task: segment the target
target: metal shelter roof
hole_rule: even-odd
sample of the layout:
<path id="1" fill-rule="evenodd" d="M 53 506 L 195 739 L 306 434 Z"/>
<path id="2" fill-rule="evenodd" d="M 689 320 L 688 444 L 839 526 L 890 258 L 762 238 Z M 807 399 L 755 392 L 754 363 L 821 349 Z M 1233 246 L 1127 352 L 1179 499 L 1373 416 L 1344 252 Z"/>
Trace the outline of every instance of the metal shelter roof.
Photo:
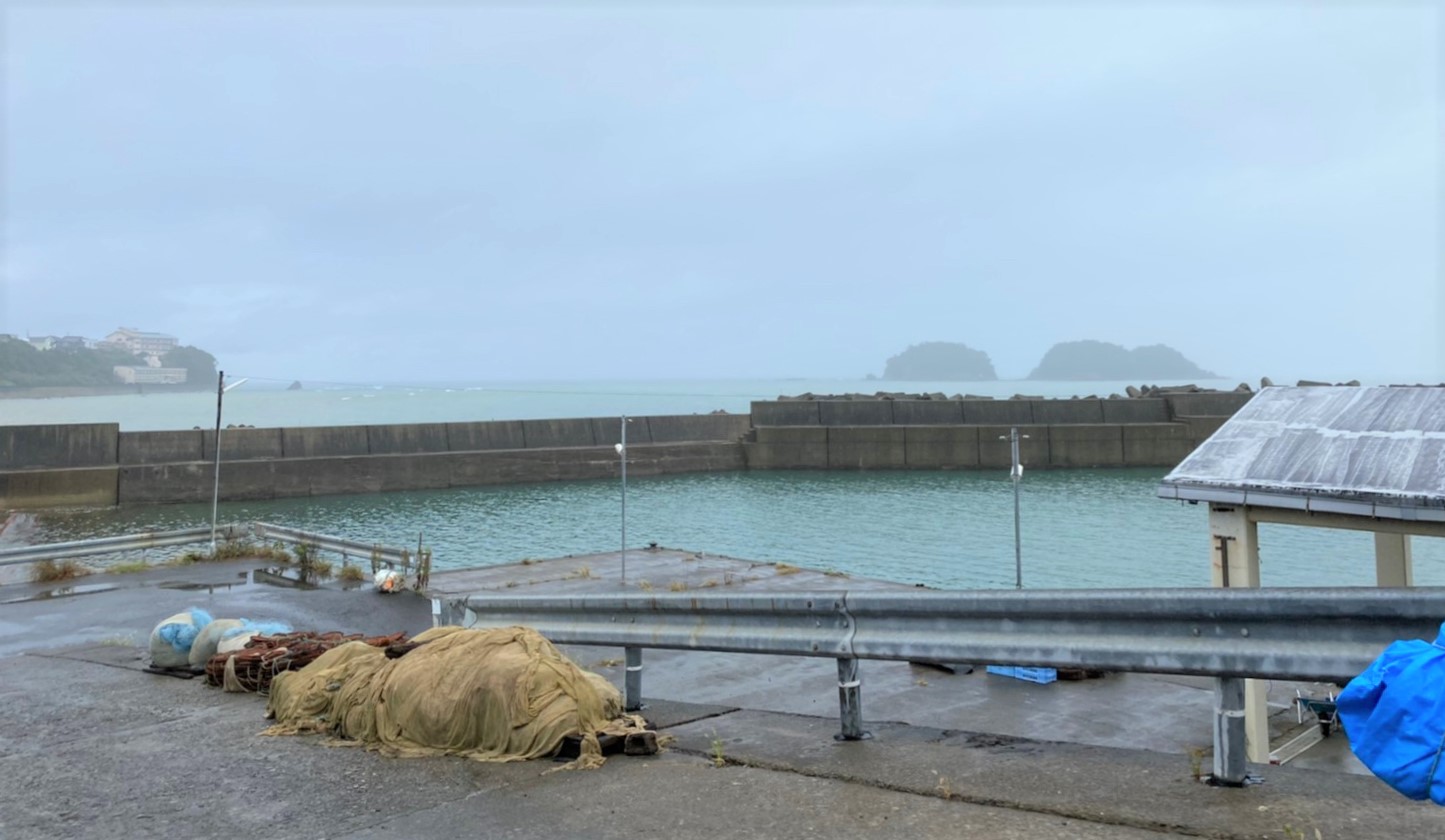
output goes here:
<path id="1" fill-rule="evenodd" d="M 1331 387 L 1270 387 L 1260 392 L 1163 479 L 1157 494 L 1162 498 L 1235 504 L 1401 520 L 1445 522 L 1445 387 Z"/>

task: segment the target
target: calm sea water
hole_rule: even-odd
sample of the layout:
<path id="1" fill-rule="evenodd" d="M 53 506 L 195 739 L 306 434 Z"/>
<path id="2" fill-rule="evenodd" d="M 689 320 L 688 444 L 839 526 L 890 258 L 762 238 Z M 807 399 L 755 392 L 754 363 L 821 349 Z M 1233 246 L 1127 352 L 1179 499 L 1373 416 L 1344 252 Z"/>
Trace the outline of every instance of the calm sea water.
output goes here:
<path id="1" fill-rule="evenodd" d="M 771 472 L 632 478 L 628 486 L 628 533 L 633 547 L 650 542 L 762 561 L 779 561 L 910 583 L 956 588 L 1011 588 L 1014 580 L 1012 489 L 1005 470 L 994 472 Z M 899 390 L 1007 396 L 1017 392 L 1054 396 L 1122 391 L 1126 383 L 896 383 L 826 380 L 760 380 L 727 382 L 539 383 L 287 391 L 245 386 L 226 395 L 226 421 L 261 426 L 450 421 L 747 410 L 749 401 L 783 394 Z M 222 504 L 222 521 L 260 520 L 398 546 L 415 545 L 419 534 L 434 548 L 437 568 L 464 567 L 615 549 L 619 544 L 620 488 L 615 480 Z M 1026 587 L 1057 588 L 1209 585 L 1206 511 L 1202 508 L 1159 500 L 1154 492 L 1163 470 L 1028 471 L 1022 485 L 1022 544 Z M 1373 541 L 1368 534 L 1264 525 L 1260 535 L 1265 585 L 1369 585 L 1374 582 Z M 214 396 L 198 393 L 0 401 L 0 423 L 120 422 L 124 429 L 186 428 L 214 423 Z M 46 541 L 206 524 L 209 505 L 183 505 L 46 514 L 40 518 L 34 538 Z M 1445 540 L 1415 539 L 1416 575 L 1421 584 L 1445 584 Z"/>
<path id="2" fill-rule="evenodd" d="M 630 479 L 628 489 L 628 536 L 633 547 L 649 542 L 755 560 L 780 561 L 863 576 L 952 588 L 1006 588 L 1014 583 L 1012 488 L 1005 471 L 996 474 L 971 472 L 784 472 L 709 474 Z M 260 520 L 397 546 L 416 545 L 419 533 L 434 550 L 437 568 L 476 566 L 614 549 L 619 545 L 620 487 L 614 480 L 222 504 L 222 521 Z M 1021 485 L 1024 584 L 1031 588 L 1065 588 L 1209 585 L 1206 509 L 1155 498 L 1154 491 L 1163 470 L 1030 471 Z M 1260 527 L 1263 583 L 1274 586 L 1373 585 L 1373 541 L 1368 534 L 1275 526 Z M 45 515 L 39 522 L 39 536 L 47 541 L 207 523 L 209 505 L 182 505 Z M 1438 539 L 1415 538 L 1416 574 L 1420 584 L 1445 584 L 1445 545 Z"/>

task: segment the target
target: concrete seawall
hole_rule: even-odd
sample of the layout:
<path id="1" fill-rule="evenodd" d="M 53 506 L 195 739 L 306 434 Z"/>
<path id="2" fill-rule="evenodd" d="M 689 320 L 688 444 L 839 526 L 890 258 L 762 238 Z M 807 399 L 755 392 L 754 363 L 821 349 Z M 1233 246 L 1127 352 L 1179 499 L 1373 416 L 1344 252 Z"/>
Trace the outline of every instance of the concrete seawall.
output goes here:
<path id="1" fill-rule="evenodd" d="M 1174 466 L 1250 398 L 1249 394 L 1204 393 L 1131 400 L 845 400 L 756 402 L 750 415 L 643 416 L 630 419 L 628 473 L 639 475 L 762 469 L 995 469 L 1009 466 L 1008 429 L 1020 427 L 1024 464 L 1036 468 Z M 612 417 L 391 425 L 228 429 L 221 432 L 221 499 L 248 500 L 603 478 L 618 475 L 619 419 Z M 214 430 L 120 432 L 116 423 L 0 427 L 0 509 L 209 501 L 217 439 Z"/>

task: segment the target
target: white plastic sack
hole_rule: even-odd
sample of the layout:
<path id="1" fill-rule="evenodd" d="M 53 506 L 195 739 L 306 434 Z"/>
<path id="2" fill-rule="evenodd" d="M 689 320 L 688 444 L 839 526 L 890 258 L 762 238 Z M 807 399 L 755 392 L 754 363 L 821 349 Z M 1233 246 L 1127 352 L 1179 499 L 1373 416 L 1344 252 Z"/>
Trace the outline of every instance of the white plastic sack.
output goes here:
<path id="1" fill-rule="evenodd" d="M 196 638 L 204 627 L 212 621 L 211 616 L 204 611 L 194 607 L 163 620 L 153 629 L 149 644 L 153 668 L 187 668 L 189 664 L 189 653 Z"/>
<path id="2" fill-rule="evenodd" d="M 198 668 L 204 667 L 211 657 L 217 653 L 218 646 L 227 630 L 243 626 L 244 622 L 240 619 L 214 619 L 202 629 L 195 639 L 188 656 L 188 660 L 191 667 Z"/>

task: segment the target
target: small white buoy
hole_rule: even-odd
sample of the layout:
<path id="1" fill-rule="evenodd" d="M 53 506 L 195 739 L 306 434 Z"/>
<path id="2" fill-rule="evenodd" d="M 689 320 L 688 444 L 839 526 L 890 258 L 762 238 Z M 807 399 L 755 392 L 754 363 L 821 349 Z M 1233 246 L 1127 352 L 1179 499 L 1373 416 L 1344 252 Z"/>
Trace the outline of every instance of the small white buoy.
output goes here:
<path id="1" fill-rule="evenodd" d="M 404 586 L 405 580 L 402 574 L 394 570 L 383 569 L 376 572 L 374 576 L 374 585 L 377 591 L 383 593 L 391 593 L 401 590 Z"/>

